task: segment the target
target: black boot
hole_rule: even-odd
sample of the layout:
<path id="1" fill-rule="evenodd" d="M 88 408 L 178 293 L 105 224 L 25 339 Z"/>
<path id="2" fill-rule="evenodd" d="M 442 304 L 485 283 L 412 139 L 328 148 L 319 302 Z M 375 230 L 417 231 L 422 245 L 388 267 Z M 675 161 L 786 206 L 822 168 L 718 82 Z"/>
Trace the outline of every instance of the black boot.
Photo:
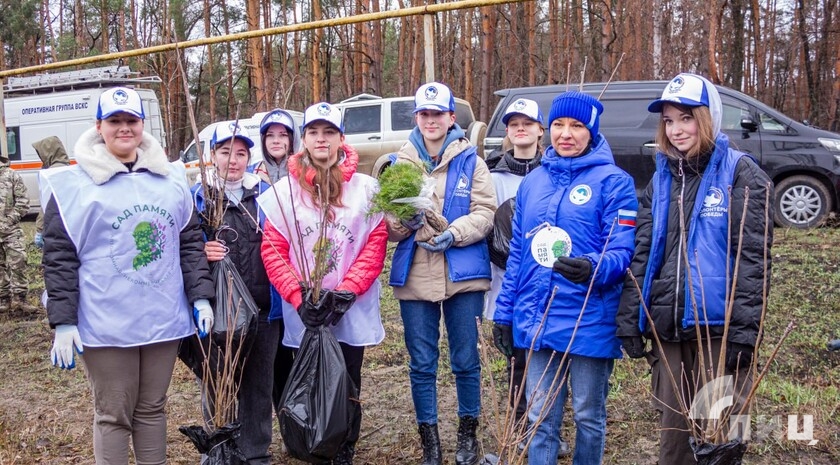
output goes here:
<path id="1" fill-rule="evenodd" d="M 421 437 L 421 441 L 423 452 L 423 458 L 422 465 L 442 465 L 443 461 L 439 435 L 437 424 L 420 423 L 418 429 Z"/>
<path id="2" fill-rule="evenodd" d="M 478 420 L 476 417 L 466 416 L 460 418 L 457 434 L 457 438 L 456 465 L 477 465 L 479 460 L 478 453 L 478 442 L 476 436 L 476 431 L 478 424 Z"/>
<path id="3" fill-rule="evenodd" d="M 345 442 L 342 446 L 338 454 L 331 463 L 334 465 L 352 465 L 355 452 L 355 442 Z"/>

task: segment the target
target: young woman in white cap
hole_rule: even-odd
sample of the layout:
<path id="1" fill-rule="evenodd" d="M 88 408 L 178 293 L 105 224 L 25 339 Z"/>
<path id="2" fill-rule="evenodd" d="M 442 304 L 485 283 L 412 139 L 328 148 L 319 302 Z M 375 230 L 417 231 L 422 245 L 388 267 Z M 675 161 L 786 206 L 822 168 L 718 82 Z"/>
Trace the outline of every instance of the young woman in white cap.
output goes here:
<path id="1" fill-rule="evenodd" d="M 228 257 L 240 275 L 259 311 L 247 338 L 248 350 L 244 357 L 237 395 L 237 421 L 241 424 L 237 444 L 249 464 L 268 464 L 272 462 L 269 449 L 272 439 L 273 387 L 275 355 L 279 346 L 281 321 L 270 316 L 281 314 L 280 298 L 272 295 L 271 286 L 260 253 L 262 238 L 261 224 L 263 217 L 255 199 L 270 186 L 256 175 L 246 171 L 254 144 L 245 128 L 233 123 L 218 123 L 210 140 L 211 159 L 213 167 L 206 185 L 200 183 L 193 186 L 192 192 L 196 208 L 194 213 L 203 226 L 205 237 L 204 251 L 210 264 Z M 208 224 L 209 215 L 215 214 L 216 202 L 223 202 L 221 226 L 212 231 Z M 207 350 L 197 350 L 198 359 Z M 216 402 L 212 398 L 205 400 L 212 406 Z M 217 296 L 218 300 L 229 296 Z"/>
<path id="2" fill-rule="evenodd" d="M 263 160 L 254 165 L 252 172 L 260 176 L 263 181 L 269 184 L 273 184 L 288 173 L 288 157 L 292 155 L 299 144 L 299 135 L 294 120 L 288 112 L 282 109 L 274 109 L 265 115 L 260 124 L 260 137 Z"/>
<path id="3" fill-rule="evenodd" d="M 535 428 L 528 451 L 529 465 L 543 465 L 557 461 L 564 406 L 570 388 L 576 429 L 573 463 L 577 465 L 596 465 L 602 462 L 606 433 L 606 402 L 614 359 L 621 357 L 620 343 L 615 334 L 615 319 L 625 271 L 630 262 L 635 230 L 633 223 L 625 220 L 635 215 L 637 204 L 633 180 L 628 174 L 616 166 L 608 143 L 598 131 L 602 104 L 585 93 L 570 91 L 559 95 L 553 100 L 549 115 L 551 147 L 546 150 L 539 167 L 526 176 L 517 191 L 509 258 L 494 316 L 494 344 L 504 353 L 511 353 L 513 347 L 533 348 L 529 361 L 525 391 L 529 401 L 529 421 Z"/>
<path id="4" fill-rule="evenodd" d="M 625 284 L 618 316 L 618 334 L 628 355 L 636 359 L 646 356 L 652 367 L 652 387 L 656 408 L 660 413 L 660 463 L 696 464 L 690 445 L 684 408 L 691 405 L 694 393 L 703 387 L 694 383 L 701 375 L 701 351 L 705 356 L 704 368 L 709 380 L 716 378 L 719 355 L 725 350 L 724 375 L 733 375 L 733 412 L 740 409 L 752 384 L 751 369 L 757 342 L 763 305 L 768 292 L 773 224 L 773 208 L 766 209 L 768 198 L 773 200 L 773 185 L 769 178 L 751 157 L 730 147 L 728 137 L 720 131 L 722 108 L 719 95 L 714 85 L 698 75 L 683 73 L 672 79 L 659 99 L 650 104 L 649 112 L 662 113 L 657 132 L 656 170 L 641 199 L 635 253 L 630 270 L 641 290 L 641 296 L 630 276 Z M 654 343 L 651 352 L 645 352 L 645 339 L 653 339 L 654 326 L 663 348 Z M 681 384 L 681 393 L 674 390 L 671 375 Z M 652 323 L 646 318 L 643 305 L 650 311 Z"/>
<path id="5" fill-rule="evenodd" d="M 377 278 L 383 269 L 387 242 L 387 231 L 381 214 L 368 215 L 370 200 L 378 187 L 375 179 L 357 172 L 358 156 L 355 150 L 344 142 L 341 111 L 324 101 L 306 108 L 302 133 L 302 151 L 289 158 L 289 176 L 276 183 L 257 199 L 266 214 L 262 255 L 271 282 L 282 296 L 285 328 L 283 343 L 290 347 L 299 347 L 306 327 L 318 327 L 327 324 L 340 344 L 348 372 L 357 387 L 361 389 L 361 369 L 365 347 L 380 343 L 385 336 L 379 312 L 380 285 Z M 323 256 L 321 265 L 326 273 L 320 283 L 325 296 L 319 300 L 335 300 L 335 308 L 312 305 L 311 292 L 304 284 L 312 282 L 307 270 L 316 270 L 315 255 Z M 352 464 L 360 429 L 360 416 L 348 439 L 332 462 L 336 465 Z"/>
<path id="6" fill-rule="evenodd" d="M 390 240 L 399 242 L 395 251 L 389 282 L 400 305 L 406 344 L 410 357 L 409 372 L 417 422 L 422 444 L 424 465 L 442 464 L 442 455 L 438 430 L 437 377 L 441 316 L 447 329 L 451 367 L 456 383 L 459 423 L 455 464 L 472 465 L 479 461 L 476 433 L 481 406 L 477 319 L 482 315 L 485 292 L 489 289 L 491 276 L 488 247 L 484 238 L 491 229 L 496 200 L 489 169 L 456 123 L 454 99 L 449 87 L 433 81 L 422 86 L 416 92 L 414 113 L 417 125 L 397 155 L 396 163 L 414 163 L 436 180 L 436 188 L 432 198 L 435 210 L 448 220 L 448 228 L 427 242 L 415 242 L 415 231 L 422 226 L 422 213 L 406 223 L 388 221 Z"/>
<path id="7" fill-rule="evenodd" d="M 97 464 L 128 464 L 131 441 L 136 463 L 166 464 L 166 397 L 180 340 L 195 331 L 193 315 L 201 333 L 210 332 L 214 316 L 208 300 L 215 295 L 198 223 L 192 216 L 192 203 L 182 163 L 170 164 L 159 142 L 143 131 L 144 113 L 139 93 L 131 89 L 119 87 L 102 92 L 98 102 L 95 126 L 82 134 L 73 151 L 77 165 L 40 172 L 41 199 L 45 206 L 43 259 L 48 318 L 56 333 L 51 355 L 53 364 L 69 370 L 75 366 L 74 351 L 82 355 L 94 402 L 94 456 Z"/>

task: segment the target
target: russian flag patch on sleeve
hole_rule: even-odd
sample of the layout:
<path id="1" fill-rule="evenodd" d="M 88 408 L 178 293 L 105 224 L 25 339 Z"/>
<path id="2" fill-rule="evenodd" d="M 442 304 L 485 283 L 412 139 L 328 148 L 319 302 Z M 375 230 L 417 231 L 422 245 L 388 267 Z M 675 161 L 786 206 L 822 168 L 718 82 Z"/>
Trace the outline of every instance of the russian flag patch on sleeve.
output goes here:
<path id="1" fill-rule="evenodd" d="M 620 225 L 634 227 L 636 226 L 636 221 L 637 211 L 629 210 L 619 209 L 618 214 L 618 224 Z"/>

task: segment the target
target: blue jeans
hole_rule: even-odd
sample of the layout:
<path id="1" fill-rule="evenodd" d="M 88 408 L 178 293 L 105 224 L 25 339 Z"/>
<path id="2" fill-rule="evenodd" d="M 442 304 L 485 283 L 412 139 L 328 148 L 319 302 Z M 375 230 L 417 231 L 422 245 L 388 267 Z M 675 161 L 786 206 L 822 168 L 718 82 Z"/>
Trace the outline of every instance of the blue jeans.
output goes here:
<path id="1" fill-rule="evenodd" d="M 556 463 L 558 455 L 560 432 L 563 420 L 564 406 L 570 385 L 572 392 L 572 404 L 576 429 L 573 465 L 601 465 L 605 444 L 607 411 L 606 403 L 609 387 L 609 380 L 614 364 L 614 359 L 593 358 L 569 354 L 564 364 L 564 372 L 552 386 L 555 375 L 559 369 L 563 353 L 557 353 L 551 358 L 552 350 L 533 351 L 528 369 L 527 378 L 527 395 L 530 407 L 529 412 L 529 423 L 535 425 L 546 401 L 553 401 L 543 413 L 544 417 L 537 427 L 529 448 L 529 465 L 542 465 Z M 560 384 L 565 373 L 569 374 L 567 382 Z"/>
<path id="2" fill-rule="evenodd" d="M 478 350 L 478 331 L 476 319 L 482 316 L 484 292 L 468 292 L 457 294 L 442 302 L 399 300 L 405 341 L 410 356 L 409 373 L 417 423 L 437 424 L 437 376 L 439 355 L 440 321 L 442 311 L 448 338 L 451 370 L 455 377 L 459 417 L 469 416 L 478 417 L 480 410 L 480 362 Z"/>

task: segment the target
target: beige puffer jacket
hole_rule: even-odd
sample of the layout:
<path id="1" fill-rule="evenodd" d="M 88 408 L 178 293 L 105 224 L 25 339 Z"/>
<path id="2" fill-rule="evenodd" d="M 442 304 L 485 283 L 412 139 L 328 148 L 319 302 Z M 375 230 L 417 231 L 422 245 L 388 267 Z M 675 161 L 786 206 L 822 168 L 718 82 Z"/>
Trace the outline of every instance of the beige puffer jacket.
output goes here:
<path id="1" fill-rule="evenodd" d="M 438 302 L 445 300 L 458 293 L 489 290 L 490 279 L 476 279 L 454 283 L 449 280 L 444 253 L 433 253 L 417 246 L 409 274 L 405 286 L 392 288 L 395 296 L 398 300 L 420 300 Z M 496 196 L 490 173 L 483 159 L 478 156 L 474 172 L 471 195 L 470 213 L 450 223 L 449 228 L 454 237 L 453 247 L 463 247 L 477 242 L 486 237 L 492 228 L 494 214 L 496 209 Z M 436 211 L 442 212 L 446 185 L 448 165 L 452 159 L 470 146 L 469 141 L 463 138 L 449 144 L 443 154 L 441 161 L 430 174 L 437 182 L 433 199 Z M 398 152 L 397 163 L 409 162 L 423 167 L 423 163 L 411 142 L 407 142 Z M 409 236 L 412 232 L 398 222 L 388 221 L 389 241 L 398 242 Z"/>

